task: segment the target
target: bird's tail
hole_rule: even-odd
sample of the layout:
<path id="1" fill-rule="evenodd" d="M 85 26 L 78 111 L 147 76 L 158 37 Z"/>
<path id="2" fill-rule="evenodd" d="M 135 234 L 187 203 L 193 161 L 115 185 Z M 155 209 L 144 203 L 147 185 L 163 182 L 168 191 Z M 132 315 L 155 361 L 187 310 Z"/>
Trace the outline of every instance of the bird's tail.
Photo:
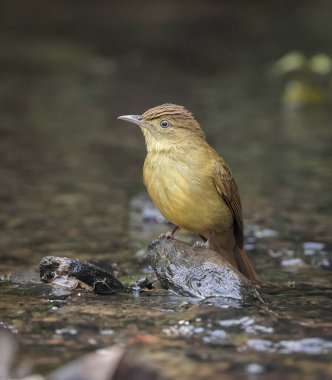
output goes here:
<path id="1" fill-rule="evenodd" d="M 212 239 L 212 248 L 222 255 L 225 259 L 237 269 L 245 276 L 249 279 L 253 281 L 258 281 L 258 277 L 248 257 L 243 248 L 238 247 L 235 241 L 233 233 L 229 236 L 221 235 L 216 235 Z"/>
<path id="2" fill-rule="evenodd" d="M 236 247 L 235 250 L 234 255 L 237 262 L 239 271 L 246 276 L 250 280 L 258 282 L 258 277 L 255 270 L 246 253 L 242 248 Z"/>

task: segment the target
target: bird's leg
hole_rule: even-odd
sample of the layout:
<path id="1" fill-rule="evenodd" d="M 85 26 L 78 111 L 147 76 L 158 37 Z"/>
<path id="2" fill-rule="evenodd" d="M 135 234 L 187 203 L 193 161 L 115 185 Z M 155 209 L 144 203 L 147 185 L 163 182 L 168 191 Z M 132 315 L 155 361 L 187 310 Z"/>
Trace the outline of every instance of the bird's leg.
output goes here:
<path id="1" fill-rule="evenodd" d="M 193 245 L 193 247 L 198 247 L 210 249 L 211 247 L 211 240 L 213 239 L 214 233 L 213 231 L 209 231 L 207 239 L 204 235 L 198 235 L 205 241 L 196 241 Z"/>
<path id="2" fill-rule="evenodd" d="M 199 235 L 201 239 L 205 242 L 207 241 L 207 238 L 203 235 L 201 234 Z"/>
<path id="3" fill-rule="evenodd" d="M 174 226 L 174 228 L 172 230 L 162 234 L 159 237 L 159 239 L 173 239 L 175 233 L 179 228 L 178 226 Z"/>

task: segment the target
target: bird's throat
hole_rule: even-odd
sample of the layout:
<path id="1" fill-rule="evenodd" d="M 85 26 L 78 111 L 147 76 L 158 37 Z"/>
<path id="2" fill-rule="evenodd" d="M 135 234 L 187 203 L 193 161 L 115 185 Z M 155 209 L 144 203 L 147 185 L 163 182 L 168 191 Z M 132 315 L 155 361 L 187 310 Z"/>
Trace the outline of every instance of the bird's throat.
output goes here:
<path id="1" fill-rule="evenodd" d="M 168 141 L 168 139 L 162 139 L 157 137 L 159 136 L 155 136 L 152 132 L 147 130 L 146 128 L 142 127 L 141 129 L 145 139 L 145 143 L 147 151 L 152 153 L 153 152 L 157 154 L 160 153 L 170 151 L 174 149 L 174 143 L 171 142 L 173 141 Z"/>

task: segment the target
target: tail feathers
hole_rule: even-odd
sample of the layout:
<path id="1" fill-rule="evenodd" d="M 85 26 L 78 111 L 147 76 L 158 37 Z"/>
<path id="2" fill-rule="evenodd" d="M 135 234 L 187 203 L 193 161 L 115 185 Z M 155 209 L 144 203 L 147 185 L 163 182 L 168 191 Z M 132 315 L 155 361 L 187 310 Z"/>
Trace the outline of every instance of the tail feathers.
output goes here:
<path id="1" fill-rule="evenodd" d="M 212 242 L 212 248 L 222 255 L 224 258 L 250 280 L 255 281 L 259 281 L 258 277 L 245 251 L 237 246 L 234 239 L 234 234 L 231 238 L 218 235 L 213 238 Z"/>
<path id="2" fill-rule="evenodd" d="M 239 248 L 240 247 L 236 247 L 234 251 L 234 255 L 237 263 L 239 271 L 243 274 L 249 279 L 253 281 L 259 281 L 258 277 L 247 255 L 244 250 Z"/>

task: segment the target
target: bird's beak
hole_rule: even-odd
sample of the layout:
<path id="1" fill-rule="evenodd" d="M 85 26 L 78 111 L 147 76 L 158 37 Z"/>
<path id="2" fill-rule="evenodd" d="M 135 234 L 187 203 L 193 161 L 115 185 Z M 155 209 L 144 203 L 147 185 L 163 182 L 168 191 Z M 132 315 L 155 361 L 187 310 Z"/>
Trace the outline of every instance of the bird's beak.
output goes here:
<path id="1" fill-rule="evenodd" d="M 145 124 L 144 121 L 143 117 L 140 115 L 122 115 L 124 116 L 119 116 L 117 119 L 123 120 L 140 126 Z"/>

